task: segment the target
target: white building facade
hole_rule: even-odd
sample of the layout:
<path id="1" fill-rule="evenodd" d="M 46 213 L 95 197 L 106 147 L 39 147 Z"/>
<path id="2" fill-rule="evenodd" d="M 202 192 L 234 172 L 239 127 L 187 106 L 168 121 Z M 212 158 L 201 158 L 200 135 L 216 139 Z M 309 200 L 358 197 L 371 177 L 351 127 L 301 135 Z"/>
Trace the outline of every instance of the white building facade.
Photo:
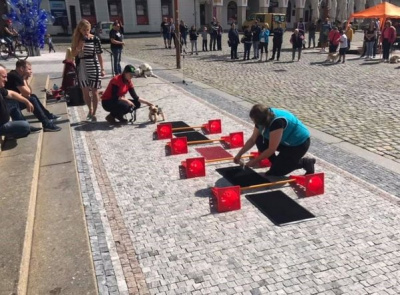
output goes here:
<path id="1" fill-rule="evenodd" d="M 302 17 L 305 22 L 313 20 L 324 19 L 328 17 L 332 20 L 345 21 L 351 13 L 362 10 L 382 2 L 382 0 L 178 0 L 179 12 L 179 19 L 183 19 L 189 27 L 195 24 L 197 28 L 209 24 L 213 16 L 219 20 L 224 29 L 228 29 L 233 21 L 239 24 L 240 28 L 246 17 L 255 12 L 277 12 L 286 14 L 287 27 L 292 28 Z M 100 21 L 113 21 L 117 19 L 121 20 L 124 25 L 125 33 L 146 33 L 159 32 L 161 22 L 163 17 L 171 18 L 174 14 L 174 0 L 45 0 L 41 2 L 43 8 L 50 11 L 56 18 L 56 23 L 48 29 L 50 33 L 55 34 L 63 31 L 62 25 L 70 33 L 79 21 L 83 18 L 94 24 Z M 399 4 L 400 0 L 392 0 L 393 5 Z"/>

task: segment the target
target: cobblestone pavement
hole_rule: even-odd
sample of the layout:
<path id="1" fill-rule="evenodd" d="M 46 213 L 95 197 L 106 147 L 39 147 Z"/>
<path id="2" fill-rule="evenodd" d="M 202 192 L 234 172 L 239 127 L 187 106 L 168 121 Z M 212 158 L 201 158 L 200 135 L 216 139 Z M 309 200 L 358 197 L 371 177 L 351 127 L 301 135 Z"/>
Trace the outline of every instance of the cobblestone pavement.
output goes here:
<path id="1" fill-rule="evenodd" d="M 313 49 L 303 51 L 301 61 L 292 63 L 288 39 L 291 34 L 287 33 L 280 62 L 261 63 L 253 60 L 231 62 L 225 35 L 223 42 L 223 51 L 201 52 L 197 55 L 187 56 L 182 63 L 184 76 L 203 82 L 209 86 L 251 102 L 264 102 L 273 106 L 289 109 L 299 116 L 306 124 L 326 133 L 333 135 L 345 141 L 390 159 L 400 162 L 400 108 L 399 79 L 394 78 L 397 74 L 399 66 L 394 64 L 386 64 L 375 61 L 368 62 L 350 54 L 345 64 L 323 64 L 326 56 Z M 129 56 L 172 69 L 176 68 L 175 52 L 164 48 L 161 38 L 157 37 L 128 39 L 124 55 Z M 356 32 L 353 47 L 360 44 L 362 33 Z M 239 51 L 244 51 L 240 45 Z M 273 49 L 270 43 L 269 50 Z"/>
<path id="2" fill-rule="evenodd" d="M 179 176 L 178 166 L 181 161 L 198 153 L 191 147 L 188 155 L 165 156 L 165 141 L 156 141 L 151 137 L 156 125 L 148 124 L 146 109 L 138 110 L 138 120 L 135 124 L 112 128 L 104 121 L 106 114 L 100 107 L 96 124 L 83 123 L 85 116 L 84 107 L 69 108 L 79 176 L 81 183 L 100 294 L 301 294 L 400 294 L 400 249 L 399 234 L 400 204 L 394 196 L 329 163 L 318 157 L 316 171 L 325 173 L 326 182 L 324 195 L 308 198 L 299 198 L 291 188 L 286 186 L 278 188 L 316 215 L 316 220 L 281 227 L 276 226 L 242 195 L 242 210 L 217 214 L 210 214 L 208 198 L 211 186 L 228 186 L 227 182 L 214 169 L 233 165 L 229 163 L 207 166 L 207 177 L 182 180 Z M 149 78 L 134 80 L 139 95 L 162 106 L 168 120 L 183 120 L 192 125 L 206 122 L 209 118 L 222 118 L 224 134 L 244 130 L 246 139 L 251 132 L 251 124 L 200 98 L 171 83 L 164 83 L 162 79 Z M 240 102 L 231 103 L 232 108 L 239 108 Z"/>

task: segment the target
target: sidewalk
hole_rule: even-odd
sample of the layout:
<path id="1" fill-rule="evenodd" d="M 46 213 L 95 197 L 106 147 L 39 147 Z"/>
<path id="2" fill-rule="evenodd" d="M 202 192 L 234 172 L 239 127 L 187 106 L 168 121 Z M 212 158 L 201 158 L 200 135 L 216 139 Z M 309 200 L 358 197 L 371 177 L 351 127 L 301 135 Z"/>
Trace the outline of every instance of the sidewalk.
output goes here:
<path id="1" fill-rule="evenodd" d="M 400 290 L 400 243 L 398 239 L 400 208 L 398 203 L 399 189 L 399 170 L 395 163 L 383 163 L 379 157 L 368 154 L 364 158 L 354 154 L 351 146 L 345 149 L 332 138 L 313 130 L 311 153 L 317 157 L 316 171 L 325 173 L 325 195 L 299 199 L 290 187 L 279 188 L 316 216 L 315 220 L 282 227 L 276 226 L 242 195 L 242 210 L 218 214 L 210 214 L 208 199 L 210 187 L 230 185 L 214 169 L 233 165 L 231 163 L 207 165 L 207 177 L 180 180 L 178 166 L 182 160 L 199 154 L 191 146 L 187 155 L 165 156 L 165 141 L 156 141 L 151 138 L 156 125 L 149 124 L 145 107 L 139 110 L 136 124 L 113 128 L 104 119 L 107 113 L 99 106 L 98 122 L 94 124 L 85 123 L 86 108 L 82 107 L 69 108 L 77 165 L 89 234 L 100 294 L 373 294 L 398 294 Z M 168 121 L 182 120 L 191 125 L 205 124 L 209 119 L 221 118 L 223 126 L 222 136 L 237 131 L 244 131 L 246 139 L 251 134 L 252 126 L 247 118 L 250 104 L 175 73 L 161 69 L 154 73 L 161 78 L 133 79 L 138 95 L 162 107 Z M 45 68 L 55 77 L 58 69 L 55 63 Z M 38 70 L 32 57 L 33 70 Z M 137 66 L 140 61 L 128 60 Z M 375 180 L 374 184 L 361 178 Z M 382 167 L 370 160 L 386 165 Z"/>

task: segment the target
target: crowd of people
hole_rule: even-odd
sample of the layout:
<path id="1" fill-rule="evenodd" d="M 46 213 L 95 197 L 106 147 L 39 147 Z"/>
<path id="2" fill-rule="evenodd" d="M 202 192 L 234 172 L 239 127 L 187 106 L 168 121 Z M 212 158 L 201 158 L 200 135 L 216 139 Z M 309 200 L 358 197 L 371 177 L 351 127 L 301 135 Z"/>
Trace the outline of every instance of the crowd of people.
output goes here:
<path id="1" fill-rule="evenodd" d="M 313 21 L 306 23 L 300 17 L 290 37 L 290 42 L 292 46 L 292 61 L 294 61 L 297 53 L 297 60 L 301 59 L 302 49 L 320 47 L 320 53 L 337 53 L 340 57 L 337 62 L 345 62 L 346 54 L 351 49 L 354 33 L 352 23 L 332 24 L 328 18 L 323 21 Z M 239 34 L 236 24 L 232 23 L 227 35 L 227 43 L 231 50 L 231 60 L 238 60 L 238 46 L 243 43 L 243 60 L 252 59 L 262 61 L 280 59 L 284 32 L 281 22 L 277 22 L 271 32 L 267 23 L 260 25 L 257 19 L 251 27 L 244 28 L 243 35 Z M 174 20 L 165 18 L 161 24 L 161 31 L 164 41 L 165 48 L 175 48 L 180 45 L 183 50 L 188 49 L 189 53 L 198 55 L 198 40 L 201 36 L 201 50 L 205 52 L 209 51 L 222 50 L 222 44 L 223 28 L 214 16 L 210 24 L 199 29 L 194 25 L 189 28 L 183 20 L 180 21 L 179 30 L 179 36 L 176 35 Z M 374 59 L 379 49 L 383 54 L 383 61 L 388 63 L 389 52 L 397 37 L 396 29 L 388 19 L 384 26 L 380 27 L 379 19 L 374 19 L 364 31 L 364 52 L 361 57 L 366 56 L 366 60 Z M 272 37 L 272 56 L 268 60 L 270 35 Z M 191 47 L 187 49 L 187 39 L 189 35 Z M 316 41 L 316 34 L 319 30 L 319 39 Z"/>

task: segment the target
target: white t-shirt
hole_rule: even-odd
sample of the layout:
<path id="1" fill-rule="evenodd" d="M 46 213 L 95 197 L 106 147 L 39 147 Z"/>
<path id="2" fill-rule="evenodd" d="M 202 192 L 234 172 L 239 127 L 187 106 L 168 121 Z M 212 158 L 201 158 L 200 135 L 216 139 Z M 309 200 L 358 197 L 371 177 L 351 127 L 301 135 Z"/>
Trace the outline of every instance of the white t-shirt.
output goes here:
<path id="1" fill-rule="evenodd" d="M 339 40 L 340 44 L 340 48 L 347 48 L 348 46 L 347 37 L 344 33 L 343 36 L 342 34 Z"/>

